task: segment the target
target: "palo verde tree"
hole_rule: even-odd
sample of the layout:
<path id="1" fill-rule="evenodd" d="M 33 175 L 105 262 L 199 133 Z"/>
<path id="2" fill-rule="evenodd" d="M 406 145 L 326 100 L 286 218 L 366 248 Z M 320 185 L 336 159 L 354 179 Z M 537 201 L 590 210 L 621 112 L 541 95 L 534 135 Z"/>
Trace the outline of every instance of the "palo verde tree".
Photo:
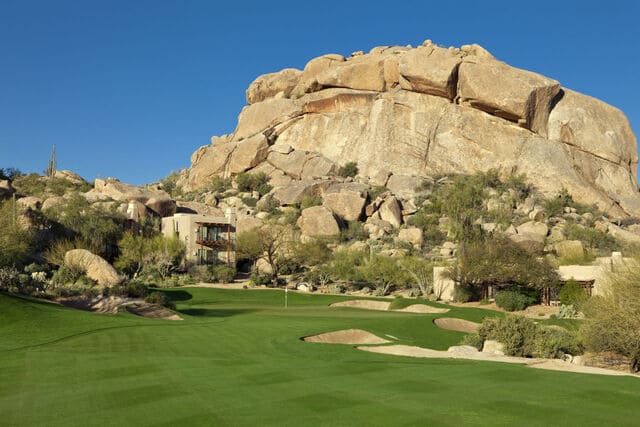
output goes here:
<path id="1" fill-rule="evenodd" d="M 545 260 L 540 260 L 528 252 L 506 238 L 498 237 L 476 242 L 463 244 L 456 264 L 450 268 L 449 275 L 460 286 L 480 291 L 482 297 L 487 297 L 489 285 L 501 288 L 513 287 L 540 290 L 557 287 L 559 283 L 559 276 L 552 266 Z"/>
<path id="2" fill-rule="evenodd" d="M 280 269 L 284 259 L 288 255 L 295 240 L 295 235 L 292 227 L 273 223 L 269 223 L 262 227 L 256 228 L 240 233 L 236 237 L 236 251 L 239 257 L 252 261 L 255 267 L 258 260 L 263 259 L 270 267 L 272 280 L 275 284 L 279 275 Z"/>

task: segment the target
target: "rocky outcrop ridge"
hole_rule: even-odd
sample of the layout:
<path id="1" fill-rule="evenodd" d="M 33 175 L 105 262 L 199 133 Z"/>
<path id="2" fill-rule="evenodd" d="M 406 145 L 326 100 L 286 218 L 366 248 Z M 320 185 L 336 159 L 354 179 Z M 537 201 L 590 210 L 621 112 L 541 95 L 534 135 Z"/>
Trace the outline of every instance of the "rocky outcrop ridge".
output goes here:
<path id="1" fill-rule="evenodd" d="M 230 176 L 253 169 L 267 171 L 275 187 L 302 186 L 301 193 L 348 161 L 357 161 L 361 176 L 374 185 L 389 185 L 392 178 L 397 182 L 435 175 L 457 173 L 469 174 L 492 168 L 523 173 L 543 192 L 551 194 L 565 188 L 580 202 L 593 203 L 613 215 L 639 215 L 640 209 L 636 172 L 638 161 L 636 139 L 624 114 L 612 106 L 562 87 L 558 82 L 538 74 L 512 67 L 496 59 L 480 46 L 472 45 L 445 49 L 427 41 L 421 47 L 376 47 L 367 54 L 358 51 L 348 58 L 334 54 L 321 56 L 310 61 L 303 70 L 288 69 L 258 77 L 247 89 L 247 105 L 240 113 L 236 130 L 232 134 L 212 138 L 212 145 L 202 147 L 193 154 L 191 167 L 183 179 L 186 189 L 202 188 L 215 175 Z M 313 190 L 321 193 L 331 186 L 323 184 Z"/>

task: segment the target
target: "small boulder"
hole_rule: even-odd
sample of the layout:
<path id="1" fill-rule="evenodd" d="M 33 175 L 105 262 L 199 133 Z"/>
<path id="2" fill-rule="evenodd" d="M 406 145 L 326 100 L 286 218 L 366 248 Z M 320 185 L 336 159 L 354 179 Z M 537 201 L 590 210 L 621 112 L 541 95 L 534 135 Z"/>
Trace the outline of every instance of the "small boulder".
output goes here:
<path id="1" fill-rule="evenodd" d="M 387 198 L 381 205 L 378 211 L 382 220 L 386 221 L 391 224 L 395 227 L 399 227 L 402 223 L 402 210 L 401 206 L 399 202 L 396 198 L 392 196 Z"/>
<path id="2" fill-rule="evenodd" d="M 27 196 L 19 199 L 17 199 L 16 203 L 21 207 L 27 209 L 37 210 L 38 209 L 42 206 L 42 200 L 39 198 L 32 196 Z"/>
<path id="3" fill-rule="evenodd" d="M 501 343 L 497 341 L 493 340 L 485 340 L 483 345 L 482 352 L 494 355 L 504 355 L 504 345 Z"/>
<path id="4" fill-rule="evenodd" d="M 315 206 L 303 210 L 300 217 L 297 222 L 297 224 L 300 228 L 303 235 L 311 237 L 316 236 L 326 236 L 337 235 L 339 232 L 338 224 L 330 209 L 323 206 Z"/>
<path id="5" fill-rule="evenodd" d="M 399 241 L 408 242 L 416 248 L 421 248 L 424 238 L 422 229 L 415 227 L 411 227 L 409 228 L 401 229 L 397 238 Z"/>
<path id="6" fill-rule="evenodd" d="M 325 192 L 323 196 L 323 204 L 331 210 L 337 216 L 347 221 L 354 221 L 360 218 L 367 198 L 366 186 L 355 183 L 338 183 L 330 186 Z"/>
<path id="7" fill-rule="evenodd" d="M 86 274 L 91 279 L 97 282 L 99 286 L 108 287 L 112 287 L 122 282 L 123 278 L 108 262 L 101 257 L 90 252 L 84 249 L 74 249 L 66 252 L 64 260 L 65 265 L 74 266 L 78 268 Z"/>

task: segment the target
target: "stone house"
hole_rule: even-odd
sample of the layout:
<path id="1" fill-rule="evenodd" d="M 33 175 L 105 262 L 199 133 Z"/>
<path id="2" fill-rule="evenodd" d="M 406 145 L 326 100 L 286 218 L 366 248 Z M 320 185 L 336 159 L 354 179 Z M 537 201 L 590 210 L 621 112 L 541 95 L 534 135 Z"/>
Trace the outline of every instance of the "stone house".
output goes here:
<path id="1" fill-rule="evenodd" d="M 234 245 L 235 237 L 235 215 L 229 210 L 224 217 L 184 213 L 177 213 L 172 216 L 162 218 L 161 230 L 164 236 L 176 236 L 186 245 L 186 261 L 196 264 L 210 264 L 225 263 L 233 266 L 236 260 Z"/>

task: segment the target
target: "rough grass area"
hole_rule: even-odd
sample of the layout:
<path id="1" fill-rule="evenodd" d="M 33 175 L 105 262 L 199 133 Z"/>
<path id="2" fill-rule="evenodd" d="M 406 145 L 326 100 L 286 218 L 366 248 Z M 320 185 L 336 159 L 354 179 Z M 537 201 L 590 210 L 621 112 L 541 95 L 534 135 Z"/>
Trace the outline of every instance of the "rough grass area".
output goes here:
<path id="1" fill-rule="evenodd" d="M 637 425 L 637 403 L 640 399 L 640 382 L 635 378 L 611 377 L 536 370 L 517 365 L 444 359 L 416 359 L 363 352 L 348 345 L 332 345 L 303 342 L 300 337 L 342 329 L 362 329 L 384 338 L 396 337 L 395 343 L 443 349 L 458 343 L 464 334 L 437 328 L 432 322 L 436 316 L 457 317 L 478 322 L 492 311 L 452 307 L 450 312 L 440 315 L 423 315 L 351 309 L 331 309 L 327 305 L 345 298 L 289 293 L 289 308 L 283 309 L 283 292 L 275 290 L 224 290 L 205 288 L 185 288 L 167 291 L 185 321 L 175 322 L 142 318 L 126 313 L 100 315 L 0 294 L 0 412 L 2 425 L 138 425 L 415 425 L 581 425 Z"/>

